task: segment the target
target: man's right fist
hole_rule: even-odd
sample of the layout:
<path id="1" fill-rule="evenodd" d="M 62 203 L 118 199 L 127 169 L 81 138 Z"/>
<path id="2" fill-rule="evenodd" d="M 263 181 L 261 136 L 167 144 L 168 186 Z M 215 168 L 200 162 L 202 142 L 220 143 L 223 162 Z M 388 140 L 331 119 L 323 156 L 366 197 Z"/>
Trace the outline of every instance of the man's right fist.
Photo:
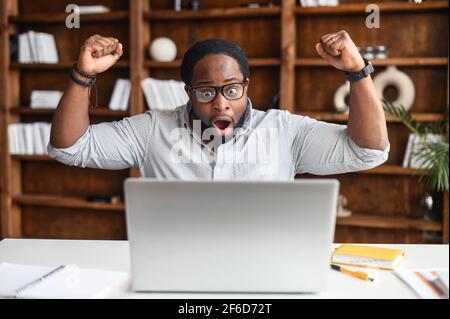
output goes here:
<path id="1" fill-rule="evenodd" d="M 123 55 L 123 46 L 118 39 L 109 37 L 103 37 L 99 35 L 93 35 L 84 42 L 81 48 L 78 61 L 78 65 L 81 70 L 85 72 L 97 74 L 105 71 L 115 64 L 118 59 Z"/>

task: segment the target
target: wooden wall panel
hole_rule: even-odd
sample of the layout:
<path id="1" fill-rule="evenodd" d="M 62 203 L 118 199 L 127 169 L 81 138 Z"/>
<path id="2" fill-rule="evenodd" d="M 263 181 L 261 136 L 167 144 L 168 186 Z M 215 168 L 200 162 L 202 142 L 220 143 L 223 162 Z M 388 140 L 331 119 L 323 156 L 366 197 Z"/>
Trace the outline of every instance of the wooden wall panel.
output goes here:
<path id="1" fill-rule="evenodd" d="M 66 166 L 56 162 L 30 162 L 24 161 L 22 164 L 22 171 L 23 193 L 28 194 L 47 194 L 73 197 L 95 195 L 107 196 L 118 195 L 122 195 L 122 184 L 128 174 L 127 170 L 112 171 L 110 170 L 86 169 L 75 167 Z"/>
<path id="2" fill-rule="evenodd" d="M 210 38 L 219 38 L 231 41 L 241 46 L 248 58 L 280 58 L 280 22 L 278 17 L 266 17 L 264 18 L 239 18 L 227 20 L 227 28 L 223 28 L 223 21 L 217 20 L 210 20 L 188 21 L 178 20 L 160 21 L 151 23 L 151 35 L 152 39 L 159 37 L 168 37 L 177 43 L 177 58 L 182 58 L 183 54 L 190 46 L 196 42 Z M 148 57 L 148 44 L 144 45 L 146 57 Z"/>
<path id="3" fill-rule="evenodd" d="M 114 240 L 123 240 L 127 239 L 124 213 L 119 212 L 97 211 L 43 207 L 39 207 L 29 206 L 23 208 L 23 233 L 24 237 L 29 238 L 64 239 Z"/>
<path id="4" fill-rule="evenodd" d="M 386 46 L 390 57 L 416 57 L 439 56 L 448 56 L 448 42 L 439 39 L 448 39 L 448 13 L 425 12 L 417 13 L 408 12 L 402 13 L 381 12 L 380 19 L 380 28 L 365 28 L 365 12 L 360 15 L 333 15 L 331 19 L 328 15 L 302 16 L 297 21 L 297 57 L 316 57 L 315 45 L 319 40 L 321 35 L 338 31 L 343 29 L 347 31 L 357 46 L 361 47 L 382 45 Z M 434 36 L 439 33 L 439 37 Z"/>

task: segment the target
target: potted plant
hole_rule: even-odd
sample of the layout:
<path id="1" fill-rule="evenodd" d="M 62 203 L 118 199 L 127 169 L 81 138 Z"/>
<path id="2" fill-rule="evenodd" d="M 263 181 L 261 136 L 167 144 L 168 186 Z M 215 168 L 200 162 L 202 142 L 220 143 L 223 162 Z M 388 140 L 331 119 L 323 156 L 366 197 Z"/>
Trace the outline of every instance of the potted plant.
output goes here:
<path id="1" fill-rule="evenodd" d="M 425 182 L 427 192 L 422 196 L 421 205 L 425 212 L 424 219 L 435 219 L 441 217 L 436 215 L 441 213 L 441 209 L 437 207 L 437 203 L 442 203 L 442 193 L 449 190 L 449 154 L 448 131 L 448 108 L 443 119 L 432 123 L 421 123 L 413 119 L 410 113 L 401 106 L 393 105 L 390 101 L 382 100 L 384 111 L 388 114 L 400 120 L 412 133 L 416 135 L 416 140 L 419 142 L 415 151 L 411 156 L 415 156 L 420 165 L 418 173 L 420 174 L 420 181 Z M 439 134 L 443 139 L 431 141 L 427 138 L 428 134 Z M 427 217 L 426 212 L 427 208 L 429 210 L 432 217 Z M 435 212 L 437 208 L 440 212 Z"/>

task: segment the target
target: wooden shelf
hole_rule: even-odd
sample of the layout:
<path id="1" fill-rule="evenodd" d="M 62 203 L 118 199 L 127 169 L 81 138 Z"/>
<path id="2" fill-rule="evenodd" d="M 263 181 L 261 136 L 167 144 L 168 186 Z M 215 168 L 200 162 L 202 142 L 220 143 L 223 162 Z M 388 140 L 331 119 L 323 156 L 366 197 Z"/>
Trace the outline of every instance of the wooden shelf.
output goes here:
<path id="1" fill-rule="evenodd" d="M 188 20 L 193 19 L 198 20 L 213 19 L 222 18 L 220 19 L 228 18 L 232 19 L 250 17 L 258 18 L 264 16 L 279 16 L 281 13 L 281 8 L 277 5 L 272 7 L 250 8 L 243 8 L 239 7 L 233 8 L 218 8 L 194 11 L 192 10 L 183 10 L 178 12 L 173 10 L 154 10 L 144 13 L 144 18 L 151 20 Z"/>
<path id="2" fill-rule="evenodd" d="M 70 62 L 61 62 L 54 64 L 34 63 L 26 64 L 15 62 L 10 63 L 10 68 L 14 69 L 37 70 L 60 70 L 71 69 L 73 65 L 74 61 Z M 111 68 L 128 68 L 129 66 L 129 62 L 127 61 L 119 61 Z"/>
<path id="3" fill-rule="evenodd" d="M 344 4 L 341 4 L 337 6 L 329 6 L 305 8 L 298 6 L 294 9 L 296 15 L 302 16 L 309 15 L 329 15 L 352 14 L 356 14 L 367 15 L 366 8 L 369 3 L 348 3 Z M 396 12 L 418 12 L 433 11 L 445 9 L 448 9 L 448 1 L 426 1 L 420 4 L 396 1 L 397 2 L 385 2 L 375 3 L 379 6 L 381 13 Z"/>
<path id="4" fill-rule="evenodd" d="M 359 174 L 366 174 L 387 175 L 397 175 L 412 176 L 416 176 L 426 172 L 426 170 L 421 169 L 405 168 L 401 166 L 395 165 L 382 165 L 375 168 L 367 170 L 356 172 L 354 173 Z"/>
<path id="5" fill-rule="evenodd" d="M 249 58 L 248 61 L 250 67 L 254 67 L 275 66 L 280 66 L 281 62 L 281 60 L 276 58 Z M 179 68 L 181 65 L 182 59 L 178 59 L 173 61 L 167 62 L 161 62 L 149 60 L 144 61 L 144 67 L 153 68 Z"/>
<path id="6" fill-rule="evenodd" d="M 124 203 L 113 204 L 109 203 L 102 203 L 90 202 L 84 199 L 80 198 L 74 198 L 57 196 L 45 195 L 18 195 L 13 197 L 13 201 L 15 204 L 33 206 L 57 207 L 62 208 L 85 209 L 97 210 L 120 211 L 125 211 Z"/>
<path id="7" fill-rule="evenodd" d="M 24 161 L 54 161 L 54 159 L 53 159 L 47 155 L 11 155 L 11 157 L 13 160 Z"/>
<path id="8" fill-rule="evenodd" d="M 344 218 L 337 218 L 337 226 L 344 226 L 361 227 L 368 228 L 391 229 L 410 229 L 426 231 L 435 231 L 437 232 L 442 231 L 443 228 L 441 222 L 433 221 L 426 221 L 418 219 L 405 218 L 401 217 L 390 217 L 367 215 L 361 215 L 355 214 L 351 216 Z"/>
<path id="9" fill-rule="evenodd" d="M 397 58 L 376 59 L 370 60 L 374 66 L 387 66 L 391 65 L 400 66 L 448 66 L 448 57 L 395 57 Z M 295 60 L 295 65 L 303 67 L 332 67 L 325 62 L 322 58 L 318 57 L 319 58 L 299 58 Z"/>
<path id="10" fill-rule="evenodd" d="M 100 107 L 98 108 L 89 108 L 89 115 L 95 116 L 110 117 L 124 117 L 129 116 L 129 111 L 114 111 L 109 109 L 105 107 Z M 10 109 L 11 114 L 34 115 L 53 115 L 56 109 L 33 109 L 29 107 L 15 107 Z"/>
<path id="11" fill-rule="evenodd" d="M 67 16 L 66 12 L 65 14 L 33 13 L 28 14 L 22 14 L 18 16 L 8 16 L 8 22 L 12 24 L 33 23 L 56 23 L 65 22 Z M 80 15 L 80 20 L 83 22 L 101 22 L 116 21 L 127 20 L 129 17 L 129 11 L 113 11 L 111 12 L 95 14 L 84 14 Z"/>
<path id="12" fill-rule="evenodd" d="M 321 121 L 348 122 L 348 114 L 344 113 L 324 112 L 305 112 L 297 111 L 296 114 L 313 118 Z M 445 119 L 445 117 L 443 114 L 435 113 L 411 113 L 412 117 L 417 121 L 426 123 L 427 122 L 434 122 Z M 386 116 L 386 121 L 392 123 L 398 123 L 401 121 L 394 117 L 390 116 Z"/>

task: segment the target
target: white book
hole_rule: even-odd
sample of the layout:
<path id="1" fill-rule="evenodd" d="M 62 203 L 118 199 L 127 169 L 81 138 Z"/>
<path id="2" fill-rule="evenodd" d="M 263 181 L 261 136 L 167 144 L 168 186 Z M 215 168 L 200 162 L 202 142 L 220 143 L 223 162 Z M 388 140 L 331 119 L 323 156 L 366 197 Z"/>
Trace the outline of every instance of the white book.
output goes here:
<path id="1" fill-rule="evenodd" d="M 74 299 L 101 298 L 112 296 L 119 291 L 128 287 L 130 279 L 129 274 L 125 272 L 80 268 L 76 265 L 58 266 L 53 267 L 47 266 L 24 265 L 5 263 L 0 263 L 0 297 L 27 299 Z"/>
<path id="2" fill-rule="evenodd" d="M 34 31 L 29 31 L 28 30 L 27 35 L 30 51 L 30 62 L 33 63 L 38 63 L 38 57 L 36 43 L 36 35 Z"/>
<path id="3" fill-rule="evenodd" d="M 24 131 L 23 124 L 19 123 L 15 123 L 17 124 L 14 124 L 15 128 L 16 136 L 17 153 L 15 154 L 21 155 L 25 154 L 25 136 Z"/>
<path id="4" fill-rule="evenodd" d="M 411 151 L 413 142 L 415 135 L 412 133 L 410 133 L 408 138 L 407 145 L 405 151 L 403 160 L 402 167 L 407 168 L 409 167 L 409 164 L 411 156 Z"/>
<path id="5" fill-rule="evenodd" d="M 64 93 L 60 91 L 50 90 L 33 90 L 31 94 L 30 103 L 30 107 L 34 109 L 43 108 L 49 108 L 56 109 L 63 94 Z"/>
<path id="6" fill-rule="evenodd" d="M 41 130 L 42 134 L 41 134 L 43 141 L 44 146 L 45 144 L 45 154 L 48 154 L 47 148 L 50 141 L 51 127 L 51 123 L 43 123 L 42 127 L 41 125 Z"/>
<path id="7" fill-rule="evenodd" d="M 124 111 L 128 109 L 129 102 L 130 98 L 131 90 L 131 82 L 130 80 L 126 80 L 124 89 L 123 90 L 122 94 L 121 105 L 120 110 Z"/>
<path id="8" fill-rule="evenodd" d="M 9 151 L 11 155 L 13 155 L 18 154 L 17 143 L 17 135 L 16 124 L 9 124 L 8 129 L 8 137 Z"/>
<path id="9" fill-rule="evenodd" d="M 87 5 L 85 6 L 78 6 L 79 10 L 79 14 L 94 14 L 110 12 L 111 11 L 110 8 L 102 5 Z"/>
<path id="10" fill-rule="evenodd" d="M 33 155 L 34 153 L 33 125 L 31 124 L 23 124 L 24 137 L 25 153 L 27 155 Z"/>
<path id="11" fill-rule="evenodd" d="M 425 160 L 426 159 L 420 158 L 419 154 L 420 152 L 423 148 L 422 142 L 418 136 L 415 136 L 412 146 L 412 151 L 410 161 L 410 168 L 421 169 L 425 167 L 423 167 Z M 424 138 L 427 143 L 434 143 L 442 141 L 443 139 L 442 135 L 438 134 L 427 134 Z"/>
<path id="12" fill-rule="evenodd" d="M 317 1 L 317 5 L 320 6 L 328 6 L 328 1 L 330 0 L 315 0 Z"/>
<path id="13" fill-rule="evenodd" d="M 121 106 L 122 96 L 125 92 L 124 92 L 126 84 L 126 80 L 124 79 L 117 79 L 115 83 L 112 95 L 110 101 L 109 105 L 109 109 L 113 110 L 117 110 L 121 109 L 122 105 Z"/>
<path id="14" fill-rule="evenodd" d="M 31 125 L 32 126 L 33 134 L 33 140 L 32 138 L 33 143 L 34 155 L 40 155 L 44 154 L 44 146 L 42 142 L 40 129 L 39 131 L 40 123 L 39 123 L 36 122 Z"/>
<path id="15" fill-rule="evenodd" d="M 57 49 L 55 37 L 51 34 L 42 33 L 40 38 L 44 41 L 46 50 L 46 56 L 45 63 L 51 64 L 55 64 L 59 62 L 58 52 Z M 48 50 L 48 55 L 47 53 Z"/>
<path id="16" fill-rule="evenodd" d="M 31 63 L 30 48 L 27 33 L 23 33 L 18 36 L 19 49 L 19 55 L 18 60 L 19 58 L 19 63 L 28 64 L 26 63 Z"/>

